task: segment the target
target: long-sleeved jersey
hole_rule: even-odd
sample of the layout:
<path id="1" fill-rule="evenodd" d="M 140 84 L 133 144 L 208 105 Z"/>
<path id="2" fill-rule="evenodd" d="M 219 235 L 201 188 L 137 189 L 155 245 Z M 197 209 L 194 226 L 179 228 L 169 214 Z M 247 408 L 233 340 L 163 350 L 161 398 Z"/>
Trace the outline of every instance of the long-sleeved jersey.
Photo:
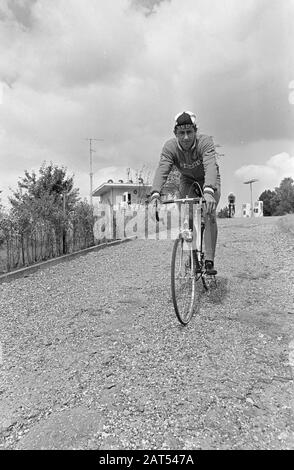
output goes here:
<path id="1" fill-rule="evenodd" d="M 155 192 L 160 192 L 174 164 L 181 173 L 182 178 L 198 182 L 204 188 L 212 188 L 214 191 L 220 188 L 220 177 L 219 168 L 216 159 L 216 153 L 213 141 L 211 137 L 203 134 L 197 134 L 195 141 L 191 149 L 186 151 L 181 147 L 176 138 L 172 138 L 165 143 L 162 150 L 159 164 L 156 171 L 152 187 L 151 194 Z"/>

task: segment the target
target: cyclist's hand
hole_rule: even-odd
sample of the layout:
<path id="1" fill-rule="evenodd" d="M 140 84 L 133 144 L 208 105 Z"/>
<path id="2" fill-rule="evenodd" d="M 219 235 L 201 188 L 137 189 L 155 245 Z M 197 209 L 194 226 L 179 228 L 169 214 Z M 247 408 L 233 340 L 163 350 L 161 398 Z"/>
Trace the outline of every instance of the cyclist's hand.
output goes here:
<path id="1" fill-rule="evenodd" d="M 153 207 L 157 207 L 157 205 L 161 202 L 160 193 L 156 192 L 154 192 L 151 196 L 150 201 L 150 205 L 151 203 Z"/>
<path id="2" fill-rule="evenodd" d="M 204 197 L 206 204 L 206 211 L 208 215 L 212 213 L 216 207 L 216 202 L 213 195 L 211 193 L 205 192 L 204 193 Z"/>
<path id="3" fill-rule="evenodd" d="M 158 209 L 158 205 L 161 201 L 160 194 L 161 193 L 155 192 L 151 195 L 150 202 L 152 212 L 155 211 L 155 215 L 156 221 L 159 221 Z"/>

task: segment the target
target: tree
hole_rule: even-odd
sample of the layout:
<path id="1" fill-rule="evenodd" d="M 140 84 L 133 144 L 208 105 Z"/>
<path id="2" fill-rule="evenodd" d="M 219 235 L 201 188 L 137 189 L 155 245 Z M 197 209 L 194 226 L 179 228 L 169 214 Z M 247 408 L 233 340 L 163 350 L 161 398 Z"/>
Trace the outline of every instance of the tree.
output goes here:
<path id="1" fill-rule="evenodd" d="M 139 187 L 137 191 L 137 195 L 136 199 L 138 204 L 144 204 L 146 200 L 146 198 L 148 191 L 148 187 L 150 183 L 151 173 L 151 168 L 147 166 L 144 163 L 143 166 L 139 169 L 141 170 L 135 170 L 135 180 L 138 184 L 139 182 Z"/>
<path id="2" fill-rule="evenodd" d="M 263 203 L 263 212 L 264 216 L 272 216 L 275 210 L 275 205 L 276 207 L 275 201 L 276 191 L 266 190 L 259 196 L 259 200 L 264 202 Z"/>
<path id="3" fill-rule="evenodd" d="M 279 187 L 276 187 L 274 191 L 266 190 L 259 196 L 259 200 L 263 201 L 264 215 L 267 216 L 273 216 L 284 215 L 290 213 L 294 213 L 294 180 L 290 177 L 285 177 L 281 182 Z"/>
<path id="4" fill-rule="evenodd" d="M 68 176 L 66 168 L 51 164 L 43 163 L 38 173 L 25 171 L 24 176 L 19 179 L 17 188 L 9 198 L 11 206 L 9 211 L 2 214 L 0 209 L 0 244 L 8 272 L 18 266 L 31 264 L 36 261 L 47 259 L 94 245 L 94 237 L 93 228 L 94 224 L 93 209 L 86 201 L 80 203 L 79 190 L 74 187 L 73 176 Z"/>
<path id="5" fill-rule="evenodd" d="M 35 261 L 37 257 L 37 244 L 41 244 L 41 252 L 44 239 L 51 243 L 52 230 L 54 230 L 57 246 L 58 254 L 67 252 L 66 239 L 66 235 L 70 221 L 69 215 L 73 210 L 79 198 L 78 194 L 79 190 L 74 188 L 73 176 L 67 176 L 66 172 L 66 168 L 55 165 L 51 162 L 48 166 L 45 161 L 39 169 L 39 176 L 34 171 L 31 173 L 25 170 L 25 176 L 18 181 L 18 188 L 9 199 L 12 206 L 11 214 L 16 220 L 17 229 L 21 240 L 22 251 L 24 254 L 24 249 L 25 239 L 31 238 L 31 247 L 32 257 Z M 38 228 L 41 235 L 38 234 Z"/>
<path id="6" fill-rule="evenodd" d="M 229 210 L 228 206 L 225 206 L 225 207 L 221 209 L 218 213 L 218 217 L 221 218 L 229 218 Z"/>
<path id="7" fill-rule="evenodd" d="M 275 188 L 276 194 L 273 199 L 276 204 L 274 215 L 283 215 L 291 213 L 294 213 L 294 180 L 290 177 L 285 177 L 281 182 L 279 187 Z"/>
<path id="8" fill-rule="evenodd" d="M 34 171 L 30 175 L 29 171 L 25 171 L 25 176 L 21 178 L 18 184 L 18 193 L 22 195 L 24 191 L 30 199 L 39 199 L 46 194 L 54 196 L 54 201 L 58 204 L 63 204 L 64 195 L 66 195 L 67 205 L 69 209 L 76 203 L 79 198 L 78 196 L 79 190 L 73 188 L 74 183 L 73 176 L 66 176 L 67 169 L 64 167 L 59 167 L 51 162 L 47 167 L 44 161 L 39 170 L 39 178 Z M 14 201 L 10 198 L 12 205 Z M 17 195 L 15 199 L 18 199 Z"/>
<path id="9" fill-rule="evenodd" d="M 93 207 L 85 200 L 77 203 L 72 215 L 73 239 L 73 245 L 77 244 L 80 248 L 81 244 L 83 248 L 94 245 L 94 234 L 93 230 L 94 222 L 94 218 Z"/>

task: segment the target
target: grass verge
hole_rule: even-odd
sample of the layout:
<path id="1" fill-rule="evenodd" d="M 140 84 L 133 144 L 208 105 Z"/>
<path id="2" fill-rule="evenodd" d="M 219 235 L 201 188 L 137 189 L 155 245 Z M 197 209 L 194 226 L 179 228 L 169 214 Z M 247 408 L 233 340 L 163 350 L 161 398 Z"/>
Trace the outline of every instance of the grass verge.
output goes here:
<path id="1" fill-rule="evenodd" d="M 294 236 L 294 214 L 289 214 L 280 218 L 279 222 L 282 229 L 282 230 L 291 234 Z"/>

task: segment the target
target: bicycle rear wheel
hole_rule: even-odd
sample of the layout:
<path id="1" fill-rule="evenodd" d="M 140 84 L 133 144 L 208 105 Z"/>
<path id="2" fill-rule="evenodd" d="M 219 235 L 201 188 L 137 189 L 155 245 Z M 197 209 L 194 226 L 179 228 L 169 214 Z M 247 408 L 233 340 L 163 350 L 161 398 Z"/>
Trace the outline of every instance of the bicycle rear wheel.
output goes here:
<path id="1" fill-rule="evenodd" d="M 181 237 L 175 240 L 172 254 L 171 273 L 171 288 L 173 304 L 177 317 L 181 324 L 185 325 L 189 323 L 193 315 L 195 295 L 195 272 L 193 272 L 191 264 L 192 249 L 192 245 L 185 242 Z"/>

